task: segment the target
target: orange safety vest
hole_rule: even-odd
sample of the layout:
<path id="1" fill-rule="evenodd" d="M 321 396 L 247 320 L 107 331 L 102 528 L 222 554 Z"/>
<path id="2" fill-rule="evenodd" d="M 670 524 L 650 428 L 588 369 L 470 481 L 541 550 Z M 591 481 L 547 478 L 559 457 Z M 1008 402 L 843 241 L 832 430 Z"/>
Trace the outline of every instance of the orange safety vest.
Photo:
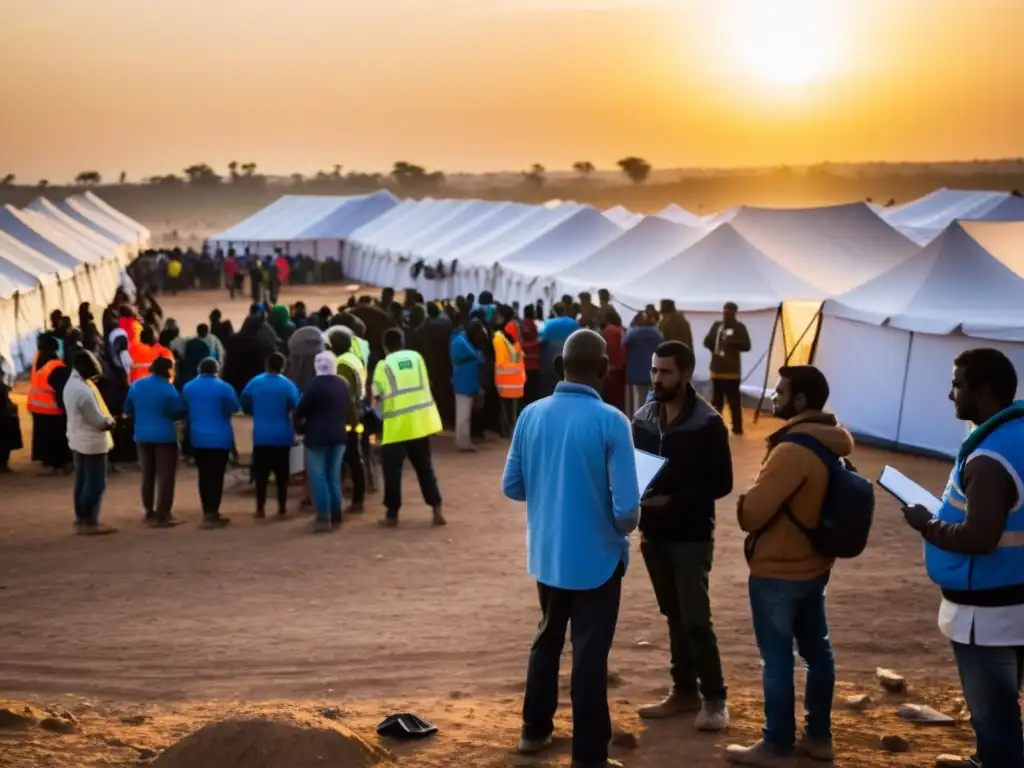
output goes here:
<path id="1" fill-rule="evenodd" d="M 526 378 L 525 365 L 519 342 L 511 343 L 505 334 L 497 333 L 494 336 L 495 364 L 495 384 L 500 397 L 510 399 L 518 399 L 523 397 Z"/>
<path id="2" fill-rule="evenodd" d="M 50 386 L 48 380 L 51 374 L 58 368 L 64 367 L 64 363 L 59 360 L 51 360 L 40 368 L 33 366 L 30 381 L 30 387 L 27 399 L 27 410 L 31 413 L 52 416 L 61 416 L 63 412 L 57 399 L 55 390 Z"/>
<path id="3" fill-rule="evenodd" d="M 133 383 L 150 375 L 150 368 L 153 362 L 160 356 L 156 346 L 152 346 L 139 342 L 130 346 L 129 353 L 132 360 L 132 367 L 130 377 L 130 381 Z"/>

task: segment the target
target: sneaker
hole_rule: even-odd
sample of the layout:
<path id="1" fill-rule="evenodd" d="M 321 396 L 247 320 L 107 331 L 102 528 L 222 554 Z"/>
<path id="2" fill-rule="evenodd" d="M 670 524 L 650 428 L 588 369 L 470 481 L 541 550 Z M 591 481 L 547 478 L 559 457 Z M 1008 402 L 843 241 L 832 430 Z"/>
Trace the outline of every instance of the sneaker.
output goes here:
<path id="1" fill-rule="evenodd" d="M 344 511 L 344 515 L 359 515 L 363 514 L 364 510 L 364 502 L 352 502 Z"/>
<path id="2" fill-rule="evenodd" d="M 521 737 L 517 748 L 517 752 L 524 755 L 531 755 L 538 754 L 551 747 L 553 742 L 553 734 L 550 734 L 542 738 L 533 738 Z"/>
<path id="3" fill-rule="evenodd" d="M 763 741 L 759 741 L 748 748 L 740 745 L 731 745 L 727 746 L 725 755 L 727 760 L 734 764 L 750 766 L 756 766 L 762 768 L 788 768 L 794 764 L 792 751 L 783 751 L 769 745 Z"/>
<path id="4" fill-rule="evenodd" d="M 834 751 L 832 739 L 813 739 L 805 735 L 798 739 L 795 750 L 814 760 L 826 762 L 830 762 L 834 761 Z"/>
<path id="5" fill-rule="evenodd" d="M 695 726 L 697 730 L 708 732 L 717 732 L 725 730 L 729 724 L 729 714 L 727 706 L 724 701 L 712 701 L 708 700 L 703 703 L 701 710 L 695 720 Z"/>
<path id="6" fill-rule="evenodd" d="M 205 530 L 220 529 L 225 527 L 230 523 L 230 519 L 218 515 L 216 516 L 206 516 L 205 515 L 200 527 Z"/>
<path id="7" fill-rule="evenodd" d="M 643 719 L 666 719 L 685 713 L 702 712 L 702 699 L 697 693 L 689 694 L 681 693 L 673 689 L 666 698 L 659 702 L 641 707 L 638 711 L 638 715 Z"/>
<path id="8" fill-rule="evenodd" d="M 78 535 L 94 536 L 103 535 L 108 535 L 117 533 L 117 529 L 97 522 L 88 522 L 84 523 L 75 523 L 75 530 Z"/>
<path id="9" fill-rule="evenodd" d="M 313 533 L 329 533 L 333 530 L 329 519 L 321 519 L 319 518 L 314 521 L 312 529 Z"/>
<path id="10" fill-rule="evenodd" d="M 441 505 L 433 506 L 433 517 L 432 524 L 435 526 L 445 526 L 447 523 L 446 519 L 443 514 Z"/>
<path id="11" fill-rule="evenodd" d="M 152 523 L 152 527 L 160 529 L 172 528 L 180 525 L 182 521 L 172 516 L 168 516 L 164 518 L 157 519 Z"/>

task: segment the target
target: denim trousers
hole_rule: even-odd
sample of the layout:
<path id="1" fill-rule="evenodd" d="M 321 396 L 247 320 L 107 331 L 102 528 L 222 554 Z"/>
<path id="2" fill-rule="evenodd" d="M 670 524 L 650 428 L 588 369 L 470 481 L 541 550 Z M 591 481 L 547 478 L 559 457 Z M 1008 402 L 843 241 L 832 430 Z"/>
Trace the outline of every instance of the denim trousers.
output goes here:
<path id="1" fill-rule="evenodd" d="M 826 613 L 826 590 L 830 572 L 811 580 L 787 580 L 749 576 L 749 591 L 755 636 L 762 659 L 765 720 L 763 738 L 767 744 L 783 751 L 792 749 L 796 738 L 794 664 L 794 645 L 806 664 L 805 717 L 805 733 L 810 739 L 823 740 L 831 738 L 831 712 L 835 679 L 835 664 L 829 637 Z"/>
<path id="2" fill-rule="evenodd" d="M 977 759 L 984 768 L 1024 768 L 1024 735 L 1022 731 L 1019 692 L 1024 671 L 1024 646 L 982 646 L 953 643 L 953 647 L 966 703 L 970 712 L 977 743 Z"/>
<path id="3" fill-rule="evenodd" d="M 307 456 L 307 472 L 317 519 L 340 522 L 342 506 L 341 469 L 346 446 L 340 444 L 328 446 L 306 446 Z"/>
<path id="4" fill-rule="evenodd" d="M 76 522 L 97 523 L 99 516 L 103 497 L 107 487 L 107 454 L 85 454 L 74 452 L 73 456 L 76 475 L 74 489 L 74 510 Z"/>

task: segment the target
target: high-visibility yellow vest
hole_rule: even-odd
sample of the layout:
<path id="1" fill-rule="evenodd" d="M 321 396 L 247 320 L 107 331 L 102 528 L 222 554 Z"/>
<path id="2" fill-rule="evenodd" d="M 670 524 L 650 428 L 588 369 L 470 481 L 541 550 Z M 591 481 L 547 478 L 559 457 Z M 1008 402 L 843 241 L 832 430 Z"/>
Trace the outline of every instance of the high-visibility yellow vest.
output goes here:
<path id="1" fill-rule="evenodd" d="M 381 400 L 381 414 L 383 422 L 383 435 L 382 444 L 411 441 L 435 434 L 442 430 L 442 423 L 431 393 L 425 361 L 418 353 L 410 350 L 403 350 L 389 355 L 377 365 L 374 375 L 373 388 Z"/>
<path id="2" fill-rule="evenodd" d="M 350 370 L 355 380 L 356 396 L 357 403 L 363 403 L 365 396 L 365 390 L 367 371 L 357 353 L 350 350 L 337 358 L 337 364 L 340 376 L 343 365 Z M 362 434 L 364 430 L 363 424 L 360 422 L 354 429 L 358 434 Z M 347 424 L 346 431 L 353 431 L 353 427 Z"/>
<path id="3" fill-rule="evenodd" d="M 357 352 L 364 366 L 368 365 L 370 354 L 370 346 L 368 341 L 353 334 L 353 340 L 354 348 L 357 348 Z"/>

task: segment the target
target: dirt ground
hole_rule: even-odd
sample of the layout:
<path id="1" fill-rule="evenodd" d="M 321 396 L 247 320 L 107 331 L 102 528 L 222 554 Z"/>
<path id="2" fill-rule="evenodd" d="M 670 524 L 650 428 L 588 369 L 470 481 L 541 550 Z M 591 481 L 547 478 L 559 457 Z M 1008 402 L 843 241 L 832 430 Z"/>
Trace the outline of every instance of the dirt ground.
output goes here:
<path id="1" fill-rule="evenodd" d="M 308 517 L 261 524 L 252 519 L 254 498 L 242 476 L 226 494 L 223 512 L 234 520 L 225 531 L 201 531 L 194 469 L 180 470 L 175 512 L 188 523 L 164 532 L 142 527 L 137 471 L 112 476 L 102 518 L 121 529 L 116 536 L 88 538 L 71 535 L 71 478 L 40 478 L 22 451 L 12 462 L 18 474 L 0 478 L 0 695 L 76 717 L 75 732 L 61 736 L 38 728 L 0 728 L 0 766 L 133 766 L 205 723 L 253 706 L 310 713 L 320 710 L 374 740 L 373 725 L 392 711 L 414 711 L 440 726 L 437 737 L 411 746 L 388 744 L 405 766 L 568 766 L 568 687 L 558 723 L 559 742 L 551 755 L 531 760 L 514 755 L 527 653 L 538 617 L 535 586 L 525 571 L 523 507 L 502 497 L 499 485 L 506 445 L 492 438 L 474 455 L 455 454 L 448 435 L 435 439 L 436 464 L 450 525 L 436 530 L 408 471 L 402 527 L 394 531 L 378 529 L 379 497 L 370 496 L 365 519 L 351 519 L 337 535 L 312 536 Z M 895 503 L 881 493 L 870 547 L 860 559 L 837 565 L 829 593 L 829 612 L 840 682 L 837 699 L 868 692 L 876 704 L 862 714 L 837 707 L 835 727 L 840 766 L 927 766 L 942 752 L 964 753 L 971 744 L 967 724 L 930 730 L 900 722 L 894 712 L 902 701 L 924 703 L 953 714 L 960 693 L 951 651 L 936 627 L 937 592 L 924 575 L 920 537 L 905 526 Z M 612 753 L 632 768 L 720 765 L 723 744 L 756 739 L 761 723 L 759 664 L 750 624 L 742 543 L 733 512 L 736 496 L 750 485 L 762 455 L 764 436 L 777 425 L 766 417 L 733 444 L 737 483 L 734 496 L 720 503 L 715 567 L 712 577 L 714 616 L 730 688 L 731 730 L 725 735 L 698 735 L 687 720 L 641 725 L 634 708 L 664 693 L 668 683 L 666 631 L 635 543 L 611 662 L 615 726 L 635 736 L 639 746 L 617 746 Z M 165 299 L 165 313 L 188 330 L 218 305 L 238 323 L 248 304 L 206 292 Z M 864 449 L 854 459 L 872 477 L 889 461 L 934 490 L 942 489 L 948 464 Z M 887 698 L 873 678 L 878 666 L 893 668 L 908 678 L 909 697 Z M 344 301 L 344 290 L 320 288 L 282 297 L 316 306 Z M 875 746 L 887 733 L 905 736 L 912 751 L 898 756 Z M 237 421 L 244 460 L 249 440 L 248 422 Z"/>

